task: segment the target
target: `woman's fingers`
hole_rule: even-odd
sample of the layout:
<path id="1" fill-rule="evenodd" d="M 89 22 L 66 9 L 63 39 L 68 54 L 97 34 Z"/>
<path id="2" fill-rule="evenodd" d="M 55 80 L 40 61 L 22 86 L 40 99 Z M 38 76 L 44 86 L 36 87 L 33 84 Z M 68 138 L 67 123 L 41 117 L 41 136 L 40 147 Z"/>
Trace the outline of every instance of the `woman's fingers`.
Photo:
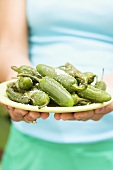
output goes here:
<path id="1" fill-rule="evenodd" d="M 37 121 L 35 120 L 38 118 L 40 118 L 40 113 L 38 112 L 33 112 L 31 111 L 27 113 L 24 117 L 24 121 L 29 122 Z"/>
<path id="2" fill-rule="evenodd" d="M 98 121 L 99 120 L 105 115 L 111 113 L 109 112 L 113 111 L 113 101 L 112 103 L 102 108 L 101 108 L 94 110 L 95 114 L 93 115 L 92 120 Z"/>
<path id="3" fill-rule="evenodd" d="M 13 120 L 17 122 L 20 121 L 24 120 L 22 115 L 17 115 L 17 112 L 15 115 L 15 112 L 11 110 L 8 110 L 9 113 L 12 119 Z"/>
<path id="4" fill-rule="evenodd" d="M 94 114 L 95 114 L 93 109 L 92 111 L 91 109 L 91 111 L 77 112 L 73 113 L 74 115 L 75 120 L 80 120 L 85 121 L 91 119 Z"/>
<path id="5" fill-rule="evenodd" d="M 61 120 L 59 119 L 66 120 L 77 120 L 81 121 L 79 120 L 83 121 L 92 120 L 97 121 L 101 119 L 105 114 L 109 114 L 112 110 L 113 112 L 113 101 L 112 103 L 104 107 L 94 110 L 86 111 L 82 112 L 68 113 L 55 113 L 54 118 L 57 120 Z"/>
<path id="6" fill-rule="evenodd" d="M 75 120 L 73 113 L 55 113 L 54 116 L 55 119 L 58 120 L 62 119 L 63 120 Z"/>
<path id="7" fill-rule="evenodd" d="M 104 115 L 109 113 L 109 112 L 113 111 L 113 102 L 107 106 L 105 106 L 105 107 L 94 110 L 86 111 L 82 112 L 68 113 L 55 113 L 54 116 L 55 119 L 58 120 L 62 119 L 63 120 L 79 120 L 83 121 L 92 120 L 97 121 L 101 119 Z M 27 122 L 31 122 L 36 121 L 37 118 L 42 118 L 43 120 L 48 118 L 49 117 L 49 113 L 45 113 L 29 111 L 25 110 L 17 109 L 13 107 L 7 106 L 5 105 L 4 107 L 7 109 L 11 117 L 14 121 L 19 121 L 23 120 Z"/>
<path id="8" fill-rule="evenodd" d="M 10 115 L 12 119 L 13 120 L 17 122 L 20 121 L 32 122 L 36 122 L 37 117 L 38 118 L 47 119 L 49 117 L 49 113 L 34 112 L 34 111 L 23 110 L 12 107 L 5 105 L 3 106 L 6 108 Z"/>
<path id="9" fill-rule="evenodd" d="M 56 113 L 55 112 L 54 117 L 56 120 L 60 120 L 61 118 L 61 113 Z"/>
<path id="10" fill-rule="evenodd" d="M 46 112 L 42 113 L 44 112 L 40 112 L 40 118 L 42 118 L 44 120 L 48 118 L 49 117 L 49 113 Z"/>
<path id="11" fill-rule="evenodd" d="M 74 120 L 75 119 L 73 113 L 64 113 L 62 114 L 61 115 L 61 119 L 64 120 Z"/>
<path id="12" fill-rule="evenodd" d="M 48 118 L 49 117 L 49 113 L 35 112 L 31 111 L 29 112 L 24 116 L 24 120 L 27 122 L 36 122 L 37 117 L 38 118 L 42 118 L 43 120 Z"/>

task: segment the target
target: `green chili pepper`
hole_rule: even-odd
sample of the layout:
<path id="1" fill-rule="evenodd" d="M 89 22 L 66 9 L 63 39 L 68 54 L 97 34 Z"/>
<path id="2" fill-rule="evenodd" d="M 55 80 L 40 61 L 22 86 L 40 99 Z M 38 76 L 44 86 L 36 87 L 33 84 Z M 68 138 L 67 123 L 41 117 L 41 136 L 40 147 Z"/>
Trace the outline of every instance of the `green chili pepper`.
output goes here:
<path id="1" fill-rule="evenodd" d="M 30 77 L 32 79 L 33 83 L 36 82 L 34 83 L 38 82 L 39 78 L 43 78 L 41 77 L 37 77 L 28 73 L 19 73 L 17 77 Z"/>
<path id="2" fill-rule="evenodd" d="M 41 108 L 48 105 L 50 101 L 50 99 L 48 95 L 47 93 L 46 95 L 46 93 L 42 91 L 37 89 L 38 90 L 35 89 L 34 91 L 30 91 L 25 93 L 29 98 L 30 99 L 30 103 L 35 106 L 38 106 L 38 108 Z"/>
<path id="3" fill-rule="evenodd" d="M 78 85 L 78 83 L 76 79 L 68 74 L 64 71 L 56 68 L 56 69 L 50 66 L 48 66 L 44 64 L 38 64 L 36 67 L 37 70 L 42 77 L 46 76 L 50 77 L 54 79 L 63 85 L 63 87 L 64 87 L 70 92 L 79 91 L 83 90 L 87 88 L 87 85 L 81 85 L 83 84 Z"/>
<path id="4" fill-rule="evenodd" d="M 97 103 L 101 103 L 106 102 L 110 100 L 111 100 L 111 95 L 107 92 L 103 90 L 93 87 L 95 86 L 89 85 L 88 85 L 87 89 L 83 90 L 85 91 L 77 92 L 78 96 L 82 97 L 83 98 L 89 99 L 91 102 Z"/>
<path id="5" fill-rule="evenodd" d="M 41 78 L 41 77 L 37 71 L 33 68 L 29 66 L 25 65 L 23 65 L 19 67 L 13 66 L 10 67 L 19 74 L 28 74 L 32 76 L 35 76 Z"/>
<path id="6" fill-rule="evenodd" d="M 68 63 L 67 63 L 63 66 L 59 66 L 58 68 L 65 71 L 66 72 L 70 75 L 76 78 L 79 83 L 86 84 L 90 84 L 95 80 L 93 79 L 97 76 L 91 72 L 87 72 L 83 73 L 79 70 L 75 68 L 72 64 Z"/>
<path id="7" fill-rule="evenodd" d="M 28 95 L 27 97 L 24 93 L 16 92 L 15 92 L 13 88 L 9 87 L 6 89 L 6 93 L 9 99 L 16 102 L 24 104 L 28 104 L 30 101 L 28 97 Z"/>
<path id="8" fill-rule="evenodd" d="M 68 62 L 63 66 L 58 67 L 63 70 L 69 74 L 70 75 L 78 79 L 80 83 L 85 84 L 87 84 L 87 78 L 81 71 L 74 67 L 71 63 Z"/>
<path id="9" fill-rule="evenodd" d="M 43 77 L 43 78 L 39 80 L 38 88 L 48 94 L 51 99 L 55 101 L 58 105 L 65 107 L 71 107 L 75 104 L 74 103 L 73 99 L 70 93 L 58 82 L 52 78 L 48 77 Z"/>
<path id="10" fill-rule="evenodd" d="M 98 81 L 97 83 L 96 81 L 95 87 L 102 90 L 106 91 L 106 89 L 107 87 L 105 82 L 103 81 Z"/>
<path id="11" fill-rule="evenodd" d="M 91 72 L 85 72 L 82 74 L 84 74 L 87 80 L 87 83 L 90 84 L 93 82 L 94 82 L 95 76 L 97 79 L 97 75 Z"/>
<path id="12" fill-rule="evenodd" d="M 32 88 L 33 84 L 33 82 L 31 78 L 29 77 L 19 77 L 18 81 L 17 79 L 16 85 L 19 89 L 26 90 L 30 90 Z"/>

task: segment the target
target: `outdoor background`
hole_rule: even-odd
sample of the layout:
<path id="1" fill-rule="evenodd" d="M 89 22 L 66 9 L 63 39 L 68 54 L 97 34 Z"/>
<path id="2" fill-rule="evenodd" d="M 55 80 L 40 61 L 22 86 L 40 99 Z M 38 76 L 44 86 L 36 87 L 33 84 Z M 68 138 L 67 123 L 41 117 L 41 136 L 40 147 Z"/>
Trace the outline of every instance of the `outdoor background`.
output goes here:
<path id="1" fill-rule="evenodd" d="M 5 108 L 1 105 L 0 106 L 0 170 L 1 170 L 1 159 L 6 145 L 9 133 L 9 131 L 11 123 L 9 115 Z"/>

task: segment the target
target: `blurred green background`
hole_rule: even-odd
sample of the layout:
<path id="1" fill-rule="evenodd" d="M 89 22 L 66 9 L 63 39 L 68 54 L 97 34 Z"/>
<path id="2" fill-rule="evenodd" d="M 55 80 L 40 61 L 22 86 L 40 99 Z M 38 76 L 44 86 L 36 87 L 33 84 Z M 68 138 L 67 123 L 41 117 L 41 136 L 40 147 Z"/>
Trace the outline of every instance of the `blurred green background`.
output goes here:
<path id="1" fill-rule="evenodd" d="M 1 159 L 6 145 L 9 133 L 11 123 L 9 114 L 8 113 L 5 108 L 1 105 L 0 106 L 0 161 L 1 163 Z M 1 170 L 1 167 L 0 169 Z"/>

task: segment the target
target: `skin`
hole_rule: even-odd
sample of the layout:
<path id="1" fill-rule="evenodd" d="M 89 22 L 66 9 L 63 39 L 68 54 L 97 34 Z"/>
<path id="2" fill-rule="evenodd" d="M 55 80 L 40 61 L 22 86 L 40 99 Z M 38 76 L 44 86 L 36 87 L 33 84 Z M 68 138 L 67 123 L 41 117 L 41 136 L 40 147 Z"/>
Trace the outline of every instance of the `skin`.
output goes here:
<path id="1" fill-rule="evenodd" d="M 27 65 L 32 66 L 32 65 L 28 57 L 28 33 L 26 17 L 26 1 L 24 0 L 0 0 L 0 52 L 0 72 L 5 74 L 0 74 L 0 82 L 6 81 L 11 79 L 11 78 L 16 76 L 16 74 L 11 68 L 12 64 L 18 67 L 22 65 Z M 105 115 L 112 111 L 113 111 L 113 103 L 112 103 L 107 106 L 100 109 L 88 111 L 88 112 L 65 113 L 55 113 L 53 117 L 57 120 L 63 119 L 61 120 L 79 120 L 83 121 L 92 120 L 97 121 L 99 120 Z M 49 113 L 43 113 L 27 111 L 18 109 L 8 106 L 4 105 L 4 106 L 8 111 L 12 119 L 17 122 L 20 121 L 32 122 L 38 118 L 46 119 L 49 117 Z M 113 73 L 104 78 L 104 79 L 107 84 L 110 88 L 113 88 L 112 83 L 113 85 L 113 79 L 112 81 Z"/>

